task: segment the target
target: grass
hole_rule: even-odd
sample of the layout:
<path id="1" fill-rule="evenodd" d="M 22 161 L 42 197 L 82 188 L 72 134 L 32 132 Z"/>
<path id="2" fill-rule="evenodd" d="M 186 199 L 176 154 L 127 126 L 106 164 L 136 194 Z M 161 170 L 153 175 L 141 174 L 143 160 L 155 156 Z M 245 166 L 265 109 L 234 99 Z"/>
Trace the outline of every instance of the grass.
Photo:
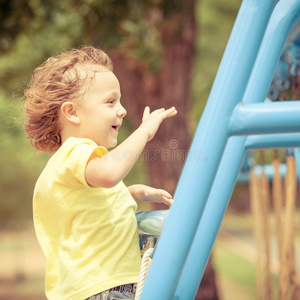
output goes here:
<path id="1" fill-rule="evenodd" d="M 222 300 L 242 299 L 245 300 L 256 299 L 256 265 L 238 254 L 234 251 L 230 250 L 224 241 L 217 241 L 214 248 L 214 252 L 213 260 L 219 284 L 219 291 Z M 277 299 L 278 289 L 278 277 L 272 273 L 272 299 Z"/>
<path id="2" fill-rule="evenodd" d="M 256 247 L 253 236 L 253 220 L 250 214 L 246 215 L 234 214 L 227 212 L 222 223 L 220 230 L 213 249 L 213 261 L 219 285 L 219 293 L 222 300 L 229 300 L 241 299 L 245 300 L 256 299 L 256 254 Z M 278 299 L 278 269 L 275 265 L 279 263 L 278 258 L 276 237 L 272 236 L 270 243 L 272 289 L 272 299 Z M 295 243 L 296 263 L 297 272 L 299 275 L 300 261 L 299 249 L 300 243 L 299 235 L 296 235 Z M 272 213 L 270 216 L 270 227 L 274 235 L 274 217 Z M 299 228 L 299 224 L 300 213 L 298 210 L 296 218 L 296 232 Z"/>
<path id="3" fill-rule="evenodd" d="M 222 242 L 218 242 L 214 250 L 214 262 L 215 270 L 217 274 L 223 277 L 227 277 L 230 281 L 249 290 L 255 291 L 256 285 L 256 266 L 252 263 L 240 256 L 235 253 L 226 247 Z"/>

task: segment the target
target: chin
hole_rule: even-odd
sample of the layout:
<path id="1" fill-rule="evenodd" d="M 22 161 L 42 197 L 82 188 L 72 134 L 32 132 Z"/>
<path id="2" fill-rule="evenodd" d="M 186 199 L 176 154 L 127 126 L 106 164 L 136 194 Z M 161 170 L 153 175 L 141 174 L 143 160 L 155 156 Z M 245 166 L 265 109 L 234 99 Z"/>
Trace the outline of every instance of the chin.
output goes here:
<path id="1" fill-rule="evenodd" d="M 117 141 L 114 142 L 109 143 L 108 142 L 106 147 L 104 144 L 104 147 L 108 149 L 113 148 L 117 146 Z"/>

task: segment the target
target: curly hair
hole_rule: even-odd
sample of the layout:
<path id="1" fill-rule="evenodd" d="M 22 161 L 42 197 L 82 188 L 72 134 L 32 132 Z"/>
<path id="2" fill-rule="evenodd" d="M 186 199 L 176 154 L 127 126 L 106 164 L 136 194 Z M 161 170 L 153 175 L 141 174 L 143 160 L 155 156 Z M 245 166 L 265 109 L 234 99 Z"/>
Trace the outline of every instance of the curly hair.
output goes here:
<path id="1" fill-rule="evenodd" d="M 51 57 L 34 71 L 27 89 L 24 93 L 26 99 L 24 106 L 24 113 L 27 118 L 24 124 L 24 128 L 32 145 L 39 151 L 48 152 L 55 152 L 61 145 L 61 138 L 60 134 L 61 128 L 59 122 L 59 113 L 61 105 L 67 101 L 73 101 L 83 96 L 84 92 L 84 85 L 88 75 L 82 76 L 82 67 L 89 65 L 96 65 L 112 71 L 113 69 L 112 63 L 108 55 L 101 50 L 93 47 L 84 47 L 80 49 L 75 49 L 62 53 L 55 57 Z"/>

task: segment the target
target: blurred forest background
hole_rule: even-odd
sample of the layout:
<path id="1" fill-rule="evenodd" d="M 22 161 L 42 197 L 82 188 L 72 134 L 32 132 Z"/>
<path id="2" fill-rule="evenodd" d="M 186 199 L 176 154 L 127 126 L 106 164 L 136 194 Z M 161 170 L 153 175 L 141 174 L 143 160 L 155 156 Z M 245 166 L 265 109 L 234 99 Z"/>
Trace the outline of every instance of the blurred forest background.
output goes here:
<path id="1" fill-rule="evenodd" d="M 143 183 L 164 188 L 173 193 L 184 161 L 184 156 L 177 160 L 163 159 L 153 159 L 158 148 L 178 153 L 186 153 L 209 94 L 217 70 L 240 5 L 242 0 L 149 0 L 145 1 L 133 0 L 66 0 L 62 1 L 40 0 L 0 0 L 0 162 L 1 166 L 0 181 L 1 196 L 0 203 L 0 258 L 16 270 L 10 276 L 16 276 L 17 286 L 10 281 L 1 285 L 3 272 L 0 271 L 0 289 L 7 290 L 6 297 L 0 293 L 0 299 L 43 299 L 43 267 L 34 267 L 33 260 L 38 265 L 44 263 L 32 232 L 32 195 L 35 183 L 50 155 L 36 152 L 27 139 L 22 126 L 24 119 L 22 115 L 23 93 L 34 69 L 50 56 L 56 55 L 65 50 L 83 45 L 92 45 L 100 47 L 107 51 L 113 60 L 116 73 L 120 81 L 124 103 L 128 114 L 120 133 L 120 142 L 140 124 L 143 107 L 148 104 L 153 109 L 162 106 L 169 107 L 175 105 L 178 110 L 178 115 L 174 120 L 166 123 L 146 149 L 149 158 L 140 159 L 125 181 L 126 184 Z M 229 248 L 217 247 L 222 242 L 217 242 L 214 265 L 208 264 L 209 274 L 203 280 L 204 288 L 197 299 L 252 299 L 255 295 L 255 265 L 244 258 L 236 257 L 236 250 L 240 245 L 238 241 L 231 238 Z M 230 210 L 248 214 L 250 209 L 248 185 L 239 185 L 235 189 L 230 205 Z M 224 216 L 229 231 L 243 230 L 243 236 L 252 231 L 251 216 L 237 215 Z M 33 272 L 31 282 L 23 279 L 29 269 Z M 22 270 L 18 266 L 22 258 L 26 271 Z M 11 253 L 23 253 L 16 260 Z M 12 296 L 13 290 L 21 292 L 16 297 Z M 21 240 L 16 242 L 16 235 Z"/>

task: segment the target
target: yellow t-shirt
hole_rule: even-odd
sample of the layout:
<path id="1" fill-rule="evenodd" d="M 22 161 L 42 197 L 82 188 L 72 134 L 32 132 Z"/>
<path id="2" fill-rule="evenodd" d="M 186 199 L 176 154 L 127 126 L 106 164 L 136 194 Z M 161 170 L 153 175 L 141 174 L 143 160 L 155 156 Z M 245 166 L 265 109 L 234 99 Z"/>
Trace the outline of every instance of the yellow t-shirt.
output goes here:
<path id="1" fill-rule="evenodd" d="M 91 157 L 106 155 L 107 151 L 104 147 L 99 147 L 92 141 L 88 139 L 69 138 L 51 158 L 36 183 L 33 199 L 33 211 L 36 234 L 42 249 L 46 257 L 46 295 L 49 300 L 80 300 L 116 286 L 137 282 L 140 268 L 140 257 L 138 237 L 138 231 L 135 213 L 137 205 L 122 181 L 113 188 L 106 188 L 90 187 L 85 180 L 85 167 Z"/>

